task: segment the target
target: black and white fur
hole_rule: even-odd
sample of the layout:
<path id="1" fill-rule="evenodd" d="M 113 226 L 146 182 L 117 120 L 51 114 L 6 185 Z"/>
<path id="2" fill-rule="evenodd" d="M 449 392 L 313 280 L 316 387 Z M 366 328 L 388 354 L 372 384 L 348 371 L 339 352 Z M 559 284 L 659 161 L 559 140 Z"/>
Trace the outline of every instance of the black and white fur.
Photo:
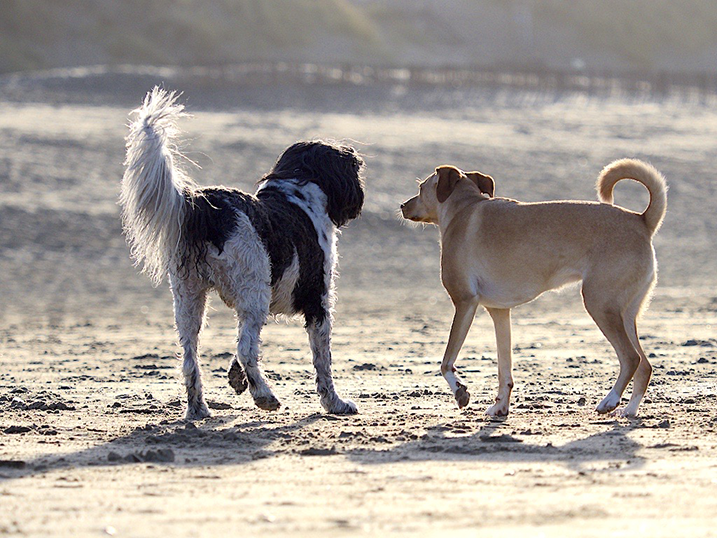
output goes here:
<path id="1" fill-rule="evenodd" d="M 224 187 L 198 187 L 183 171 L 177 162 L 181 156 L 175 145 L 178 119 L 186 114 L 174 95 L 157 87 L 147 95 L 130 126 L 120 200 L 124 227 L 133 258 L 157 285 L 167 273 L 174 299 L 176 327 L 183 350 L 183 370 L 188 400 L 186 419 L 201 419 L 209 415 L 202 388 L 198 346 L 209 291 L 216 290 L 226 305 L 236 311 L 238 322 L 237 354 L 229 368 L 229 383 L 239 395 L 248 387 L 258 408 L 274 411 L 281 406 L 260 370 L 260 332 L 269 314 L 304 315 L 313 357 L 317 388 L 322 406 L 328 413 L 345 414 L 358 412 L 355 403 L 341 399 L 334 388 L 331 369 L 331 337 L 336 267 L 337 229 L 360 214 L 364 200 L 362 159 L 352 147 L 318 140 L 295 143 L 283 152 L 269 174 L 261 179 L 255 195 Z"/>

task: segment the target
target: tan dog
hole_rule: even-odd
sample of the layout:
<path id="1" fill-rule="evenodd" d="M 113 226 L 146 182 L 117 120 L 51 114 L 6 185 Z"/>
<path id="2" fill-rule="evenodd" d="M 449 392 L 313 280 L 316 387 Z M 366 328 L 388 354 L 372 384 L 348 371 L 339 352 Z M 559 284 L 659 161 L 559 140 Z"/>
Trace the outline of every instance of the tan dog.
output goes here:
<path id="1" fill-rule="evenodd" d="M 628 404 L 616 413 L 621 416 L 635 416 L 653 371 L 638 339 L 636 320 L 656 281 L 656 262 L 651 240 L 663 220 L 666 210 L 666 181 L 654 167 L 638 160 L 624 159 L 609 164 L 600 174 L 596 185 L 600 202 L 562 201 L 526 203 L 494 196 L 494 180 L 478 172 L 463 172 L 453 166 L 442 166 L 419 185 L 419 194 L 400 205 L 405 219 L 439 225 L 441 239 L 441 279 L 456 309 L 441 369 L 461 408 L 469 403 L 467 388 L 456 375 L 454 365 L 479 305 L 486 308 L 495 325 L 499 374 L 499 387 L 496 402 L 485 412 L 492 416 L 506 416 L 509 411 L 509 400 L 513 386 L 512 373 L 510 308 L 532 300 L 544 292 L 581 280 L 585 308 L 617 352 L 621 371 L 613 388 L 597 407 L 599 414 L 615 410 L 628 383 L 634 378 L 633 392 Z M 612 205 L 614 184 L 628 178 L 643 183 L 650 193 L 650 202 L 646 210 L 640 214 Z"/>

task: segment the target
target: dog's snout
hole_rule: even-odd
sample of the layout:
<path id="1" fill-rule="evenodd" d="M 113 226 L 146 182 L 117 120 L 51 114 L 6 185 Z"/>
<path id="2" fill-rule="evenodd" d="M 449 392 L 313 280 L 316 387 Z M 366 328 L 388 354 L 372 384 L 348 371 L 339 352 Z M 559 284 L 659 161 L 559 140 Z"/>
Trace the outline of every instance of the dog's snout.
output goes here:
<path id="1" fill-rule="evenodd" d="M 401 202 L 400 208 L 403 209 L 404 209 L 407 203 L 408 202 L 403 202 L 402 204 Z"/>

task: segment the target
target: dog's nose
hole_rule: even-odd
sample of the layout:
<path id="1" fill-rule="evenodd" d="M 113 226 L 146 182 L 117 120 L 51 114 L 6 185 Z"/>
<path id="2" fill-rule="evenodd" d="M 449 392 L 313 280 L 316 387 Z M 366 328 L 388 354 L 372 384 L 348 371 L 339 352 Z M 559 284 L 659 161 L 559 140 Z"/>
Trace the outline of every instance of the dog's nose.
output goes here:
<path id="1" fill-rule="evenodd" d="M 403 209 L 404 209 L 407 203 L 408 202 L 403 202 L 402 204 L 401 202 L 400 208 Z"/>

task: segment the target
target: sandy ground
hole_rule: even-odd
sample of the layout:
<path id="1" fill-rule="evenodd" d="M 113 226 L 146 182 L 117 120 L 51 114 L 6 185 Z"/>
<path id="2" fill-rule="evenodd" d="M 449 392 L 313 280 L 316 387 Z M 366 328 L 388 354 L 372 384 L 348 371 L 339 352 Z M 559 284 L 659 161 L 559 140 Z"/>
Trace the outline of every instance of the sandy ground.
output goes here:
<path id="1" fill-rule="evenodd" d="M 360 415 L 340 418 L 323 414 L 315 395 L 306 336 L 299 322 L 271 322 L 264 330 L 264 366 L 284 407 L 272 414 L 254 408 L 248 395 L 235 396 L 225 381 L 236 332 L 232 315 L 216 298 L 202 344 L 205 386 L 213 417 L 193 424 L 182 421 L 183 399 L 168 288 L 155 288 L 132 267 L 120 230 L 116 201 L 121 174 L 126 117 L 153 82 L 148 76 L 120 80 L 0 79 L 0 535 L 43 536 L 269 536 L 418 535 L 488 536 L 502 530 L 516 536 L 717 536 L 717 300 L 714 214 L 717 120 L 713 102 L 696 99 L 595 98 L 500 91 L 388 88 L 207 88 L 194 81 L 168 81 L 168 86 L 182 88 L 195 119 L 185 121 L 188 155 L 203 167 L 193 175 L 202 184 L 223 184 L 249 189 L 283 148 L 297 139 L 316 136 L 354 139 L 367 157 L 368 195 L 365 214 L 345 230 L 340 240 L 341 272 L 334 341 L 335 377 L 339 392 L 359 403 Z M 655 242 L 662 278 L 640 332 L 656 371 L 639 419 L 599 416 L 592 410 L 613 384 L 618 368 L 612 350 L 582 308 L 576 288 L 549 295 L 514 311 L 515 387 L 512 414 L 494 422 L 483 416 L 497 387 L 495 343 L 488 316 L 479 313 L 458 364 L 470 386 L 472 405 L 460 412 L 438 370 L 452 311 L 438 278 L 437 230 L 402 226 L 394 216 L 399 202 L 413 194 L 416 178 L 447 162 L 495 176 L 498 193 L 524 200 L 594 199 L 593 181 L 603 164 L 624 155 L 649 159 L 670 181 L 669 215 Z M 635 210 L 645 206 L 646 193 L 621 184 L 616 201 Z"/>

